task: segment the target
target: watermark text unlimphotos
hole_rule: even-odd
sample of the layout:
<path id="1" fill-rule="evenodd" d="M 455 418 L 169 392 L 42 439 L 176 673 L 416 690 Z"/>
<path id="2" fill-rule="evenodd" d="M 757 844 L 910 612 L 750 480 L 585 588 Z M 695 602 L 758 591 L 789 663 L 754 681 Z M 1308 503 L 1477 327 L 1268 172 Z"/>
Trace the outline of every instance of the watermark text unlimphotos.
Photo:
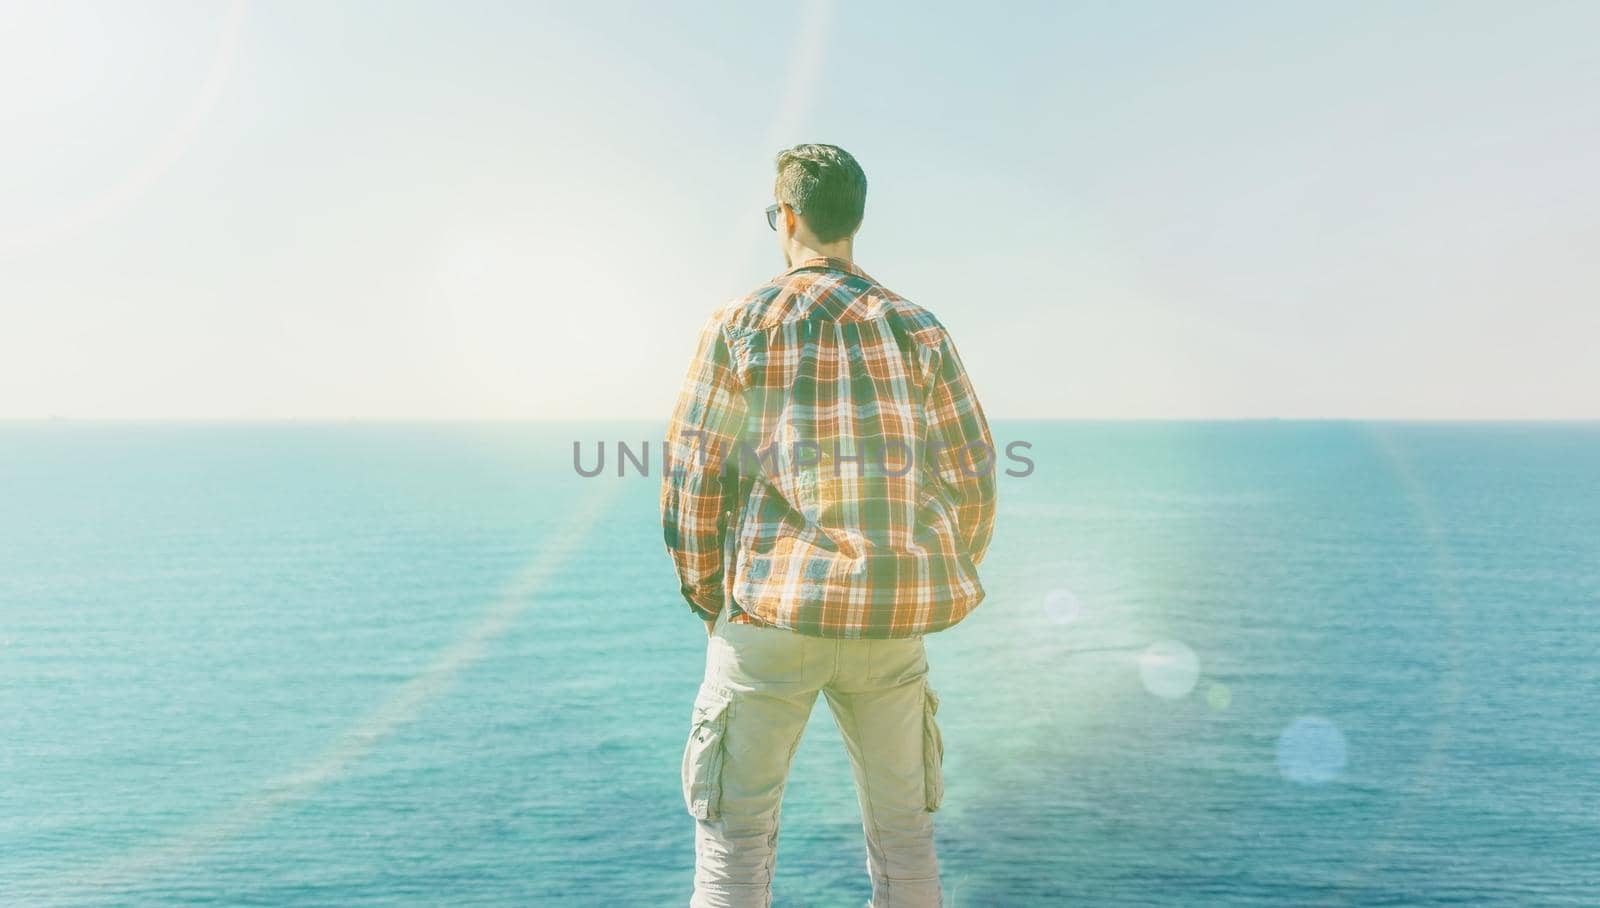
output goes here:
<path id="1" fill-rule="evenodd" d="M 678 445 L 663 441 L 659 447 L 662 473 L 683 469 L 682 460 L 699 467 L 711 462 L 724 463 L 731 459 L 738 470 L 776 472 L 785 469 L 817 471 L 827 467 L 836 479 L 846 474 L 846 465 L 853 465 L 856 475 L 876 475 L 897 478 L 911 474 L 921 462 L 946 469 L 953 464 L 970 477 L 994 472 L 1001 462 L 994 448 L 981 441 L 959 446 L 932 440 L 917 445 L 897 440 L 850 442 L 835 440 L 829 445 L 800 440 L 787 444 L 772 443 L 760 448 L 743 439 L 720 445 L 708 442 L 703 432 L 685 431 Z M 651 476 L 651 441 L 645 440 L 636 448 L 624 441 L 615 442 L 614 476 Z M 580 477 L 593 478 L 607 473 L 607 441 L 593 441 L 587 455 L 585 441 L 572 441 L 573 468 Z M 1023 452 L 1031 450 L 1032 443 L 1018 439 L 1004 446 L 1005 475 L 1020 478 L 1033 475 L 1035 462 Z"/>

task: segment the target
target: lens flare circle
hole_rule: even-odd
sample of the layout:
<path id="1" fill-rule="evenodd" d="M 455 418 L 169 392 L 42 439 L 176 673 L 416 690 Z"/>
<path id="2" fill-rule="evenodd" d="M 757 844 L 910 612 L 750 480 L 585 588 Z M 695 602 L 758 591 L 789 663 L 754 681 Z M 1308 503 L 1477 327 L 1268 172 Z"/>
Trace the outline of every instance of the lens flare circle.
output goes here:
<path id="1" fill-rule="evenodd" d="M 1209 684 L 1206 693 L 1207 704 L 1215 711 L 1225 711 L 1232 703 L 1232 691 L 1225 683 L 1213 681 Z"/>
<path id="2" fill-rule="evenodd" d="M 1199 660 L 1194 651 L 1184 643 L 1174 640 L 1160 640 L 1147 647 L 1138 658 L 1140 677 L 1147 691 L 1160 698 L 1176 700 L 1188 695 L 1193 689 L 1199 677 Z"/>
<path id="3" fill-rule="evenodd" d="M 1081 601 L 1073 592 L 1065 588 L 1057 588 L 1047 593 L 1043 600 L 1043 608 L 1048 619 L 1055 624 L 1064 625 L 1072 623 L 1081 618 L 1083 609 Z"/>
<path id="4" fill-rule="evenodd" d="M 1338 777 L 1345 768 L 1347 759 L 1347 743 L 1343 734 L 1333 722 L 1319 716 L 1302 716 L 1292 721 L 1279 736 L 1277 747 L 1277 765 L 1280 773 L 1287 781 L 1310 785 L 1326 783 Z"/>

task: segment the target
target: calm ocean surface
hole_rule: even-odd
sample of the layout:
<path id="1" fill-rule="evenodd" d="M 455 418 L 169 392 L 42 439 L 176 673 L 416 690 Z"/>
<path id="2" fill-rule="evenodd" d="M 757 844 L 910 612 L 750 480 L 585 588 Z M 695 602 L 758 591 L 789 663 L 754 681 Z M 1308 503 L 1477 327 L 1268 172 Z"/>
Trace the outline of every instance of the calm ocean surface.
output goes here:
<path id="1" fill-rule="evenodd" d="M 678 596 L 656 523 L 657 475 L 579 479 L 571 465 L 575 439 L 591 463 L 598 441 L 659 439 L 657 424 L 397 425 L 59 424 L 0 424 L 0 905 L 684 905 L 694 856 L 677 774 L 706 637 Z M 997 442 L 1030 441 L 1034 475 L 1002 479 L 999 527 L 983 573 L 989 596 L 970 619 L 927 642 L 946 744 L 947 800 L 936 818 L 948 905 L 1600 905 L 1600 424 L 994 423 Z M 785 799 L 775 905 L 860 906 L 868 897 L 859 815 L 838 733 L 820 698 Z"/>

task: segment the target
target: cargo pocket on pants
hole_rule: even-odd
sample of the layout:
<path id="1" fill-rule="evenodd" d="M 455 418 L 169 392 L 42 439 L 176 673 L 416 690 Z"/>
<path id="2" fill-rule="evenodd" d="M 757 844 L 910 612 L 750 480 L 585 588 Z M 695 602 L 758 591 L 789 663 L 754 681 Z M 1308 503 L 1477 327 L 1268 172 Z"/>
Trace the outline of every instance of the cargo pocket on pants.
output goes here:
<path id="1" fill-rule="evenodd" d="M 930 812 L 936 811 L 942 802 L 944 787 L 942 772 L 943 746 L 941 732 L 935 718 L 939 703 L 939 697 L 924 678 L 923 731 L 923 748 L 926 810 Z"/>
<path id="2" fill-rule="evenodd" d="M 724 739 L 731 696 L 725 689 L 702 689 L 694 703 L 690 735 L 684 752 L 682 766 L 682 785 L 687 811 L 697 819 L 712 820 L 718 817 L 721 792 L 721 779 L 724 754 Z"/>

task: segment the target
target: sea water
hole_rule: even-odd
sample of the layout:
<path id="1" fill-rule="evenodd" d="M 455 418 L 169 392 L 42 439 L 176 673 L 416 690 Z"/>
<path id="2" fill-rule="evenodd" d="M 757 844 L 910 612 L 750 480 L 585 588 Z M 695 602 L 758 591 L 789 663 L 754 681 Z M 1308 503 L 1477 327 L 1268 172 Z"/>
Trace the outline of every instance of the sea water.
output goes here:
<path id="1" fill-rule="evenodd" d="M 657 523 L 660 424 L 160 424 L 56 422 L 0 424 L 0 905 L 684 905 L 693 867 L 692 823 L 680 797 L 679 762 L 704 661 L 705 632 L 679 596 Z M 926 640 L 945 744 L 946 801 L 935 817 L 947 905 L 1600 905 L 1600 426 L 1592 424 L 994 422 L 996 443 L 1024 442 L 1031 473 L 1001 476 L 998 527 L 982 573 L 988 598 L 968 620 Z M 775 885 L 776 906 L 860 906 L 869 897 L 861 823 L 846 757 L 824 701 L 819 699 L 785 794 Z M 616 476 L 616 442 L 650 443 L 650 476 Z M 575 442 L 589 468 L 603 440 L 608 470 L 588 479 L 572 468 Z"/>

